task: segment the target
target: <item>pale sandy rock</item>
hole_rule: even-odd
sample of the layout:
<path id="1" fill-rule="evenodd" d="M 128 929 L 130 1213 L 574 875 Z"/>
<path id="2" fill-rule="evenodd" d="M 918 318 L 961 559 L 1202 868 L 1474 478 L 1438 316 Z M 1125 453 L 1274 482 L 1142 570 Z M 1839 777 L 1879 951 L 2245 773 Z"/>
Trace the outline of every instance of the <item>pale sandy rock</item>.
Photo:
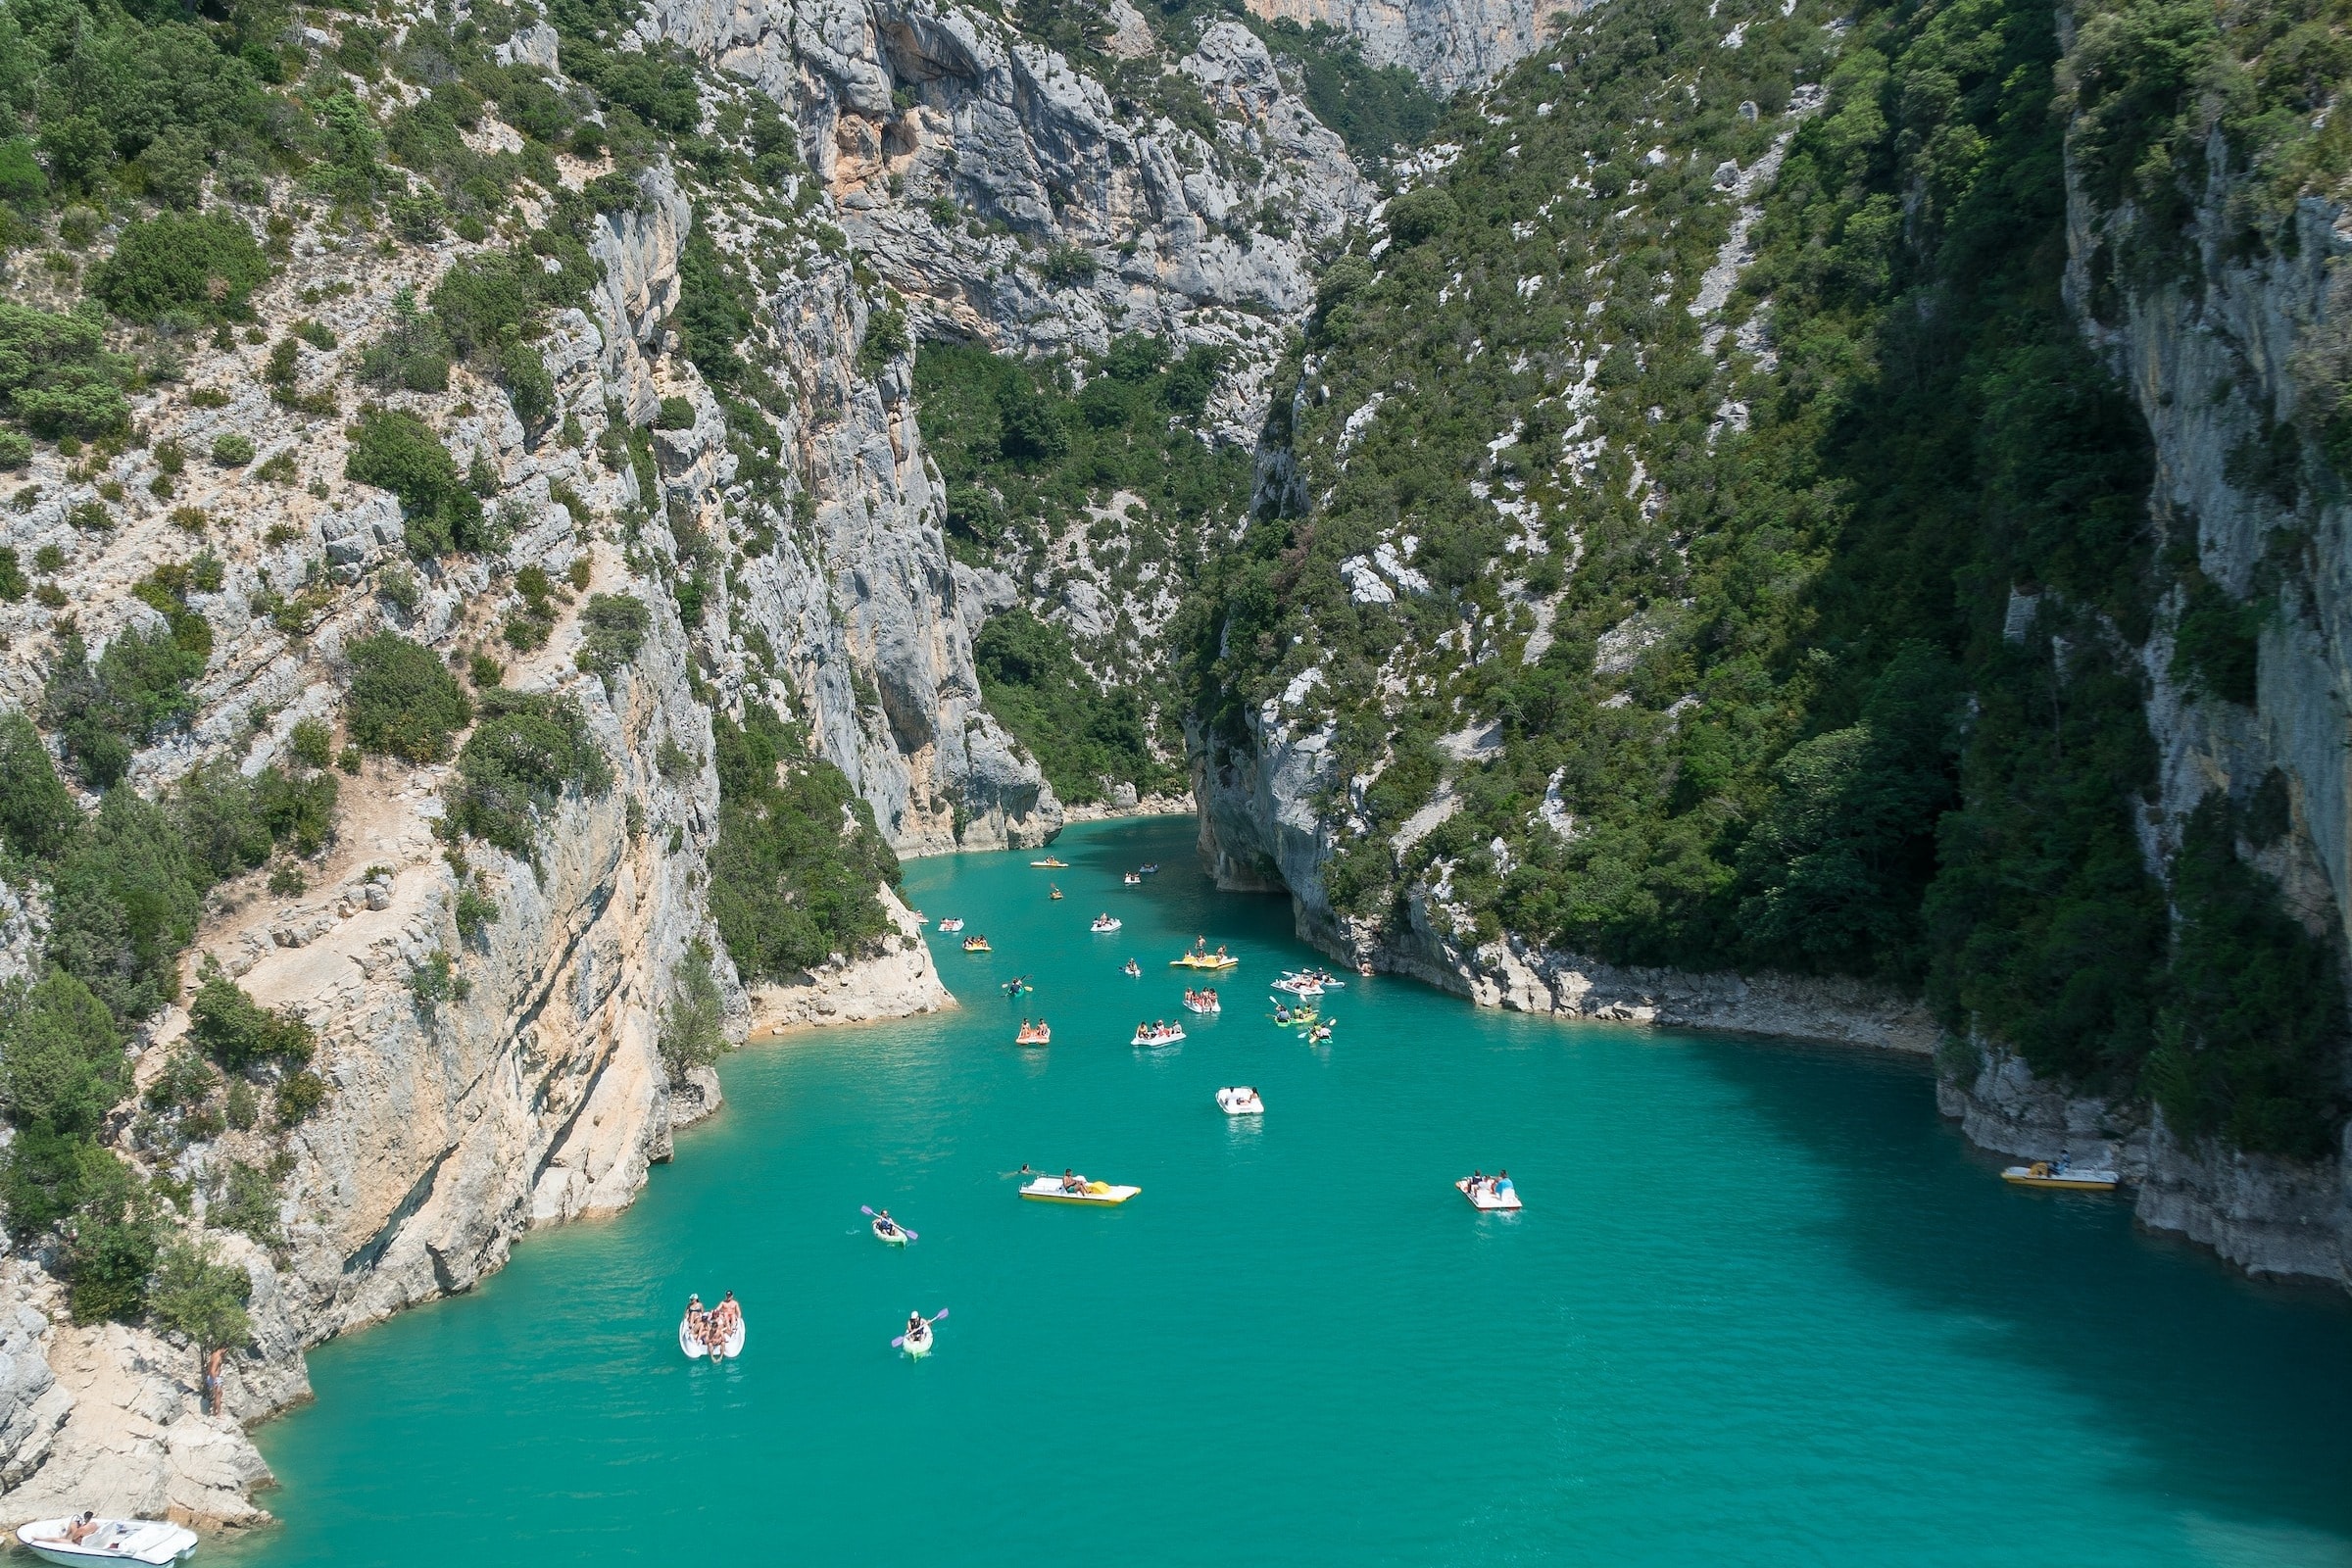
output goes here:
<path id="1" fill-rule="evenodd" d="M 1304 24 L 1321 23 L 1357 36 L 1366 60 L 1375 65 L 1398 65 L 1413 72 L 1431 90 L 1443 95 L 1485 83 L 1548 41 L 1553 22 L 1585 9 L 1580 0 L 1247 0 L 1252 13 L 1269 19 L 1284 18 Z"/>
<path id="2" fill-rule="evenodd" d="M 762 983 L 750 987 L 751 1032 L 756 1037 L 808 1026 L 867 1022 L 934 1011 L 956 1004 L 939 976 L 914 915 L 891 889 L 884 888 L 881 896 L 898 933 L 877 956 L 826 967 L 792 985 Z"/>

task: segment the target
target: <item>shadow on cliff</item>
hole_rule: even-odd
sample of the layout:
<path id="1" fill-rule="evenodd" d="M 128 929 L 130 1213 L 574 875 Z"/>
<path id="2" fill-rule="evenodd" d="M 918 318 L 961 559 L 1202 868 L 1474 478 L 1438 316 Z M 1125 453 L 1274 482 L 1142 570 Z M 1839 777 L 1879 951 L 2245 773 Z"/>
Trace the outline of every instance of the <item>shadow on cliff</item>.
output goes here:
<path id="1" fill-rule="evenodd" d="M 2128 1200 L 2090 1195 L 2018 1192 L 1996 1179 L 2001 1160 L 1975 1150 L 1936 1114 L 1925 1063 L 1791 1043 L 1736 1042 L 1705 1039 L 1701 1057 L 1777 1128 L 1841 1182 L 1846 1200 L 1822 1220 L 1866 1279 L 1952 1321 L 1963 1348 L 2019 1364 L 2098 1404 L 2142 1462 L 2119 1468 L 2111 1484 L 2141 1489 L 2183 1514 L 2261 1527 L 2292 1525 L 2352 1539 L 2352 1302 L 2326 1286 L 2266 1284 L 2242 1277 L 2201 1247 L 2134 1228 Z M 1985 1432 L 1986 1444 L 2033 1443 L 2034 1431 Z"/>

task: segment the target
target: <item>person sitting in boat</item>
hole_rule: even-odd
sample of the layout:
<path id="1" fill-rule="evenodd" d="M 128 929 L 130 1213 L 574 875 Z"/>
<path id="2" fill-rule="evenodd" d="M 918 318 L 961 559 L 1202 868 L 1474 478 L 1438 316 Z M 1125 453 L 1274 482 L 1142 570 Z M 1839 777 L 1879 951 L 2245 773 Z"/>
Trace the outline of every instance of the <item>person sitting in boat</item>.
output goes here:
<path id="1" fill-rule="evenodd" d="M 727 1291 L 714 1314 L 719 1321 L 722 1332 L 722 1339 L 728 1336 L 741 1324 L 742 1316 L 741 1306 L 731 1291 Z"/>
<path id="2" fill-rule="evenodd" d="M 78 1544 L 98 1531 L 99 1527 L 94 1511 L 86 1510 L 69 1522 L 64 1539 L 69 1544 Z"/>
<path id="3" fill-rule="evenodd" d="M 876 1225 L 884 1236 L 897 1234 L 899 1228 L 885 1207 L 879 1211 L 876 1217 Z"/>
<path id="4" fill-rule="evenodd" d="M 922 1337 L 926 1328 L 925 1322 L 918 1311 L 910 1311 L 908 1323 L 906 1332 L 906 1337 L 909 1340 L 916 1340 Z"/>
<path id="5" fill-rule="evenodd" d="M 1490 1189 L 1498 1198 L 1512 1194 L 1515 1190 L 1506 1170 L 1499 1170 Z"/>
<path id="6" fill-rule="evenodd" d="M 690 1294 L 690 1298 L 685 1314 L 685 1319 L 690 1335 L 699 1341 L 702 1336 L 703 1327 L 707 1313 L 699 1298 L 699 1293 Z"/>
<path id="7" fill-rule="evenodd" d="M 1085 1180 L 1076 1176 L 1071 1168 L 1066 1168 L 1059 1189 L 1066 1194 L 1074 1194 L 1083 1193 L 1085 1186 Z"/>
<path id="8" fill-rule="evenodd" d="M 1123 967 L 1124 972 L 1131 976 L 1140 976 L 1141 972 L 1140 966 L 1136 959 L 1131 957 Z"/>

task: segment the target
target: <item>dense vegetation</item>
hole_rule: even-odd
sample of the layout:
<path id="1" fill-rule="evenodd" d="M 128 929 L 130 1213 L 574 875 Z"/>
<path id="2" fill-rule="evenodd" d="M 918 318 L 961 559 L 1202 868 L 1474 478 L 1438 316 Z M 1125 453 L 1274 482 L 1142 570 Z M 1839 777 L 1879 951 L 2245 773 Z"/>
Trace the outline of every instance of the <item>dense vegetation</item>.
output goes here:
<path id="1" fill-rule="evenodd" d="M 899 861 L 875 825 L 871 808 L 834 765 L 808 754 L 801 736 L 758 703 L 747 703 L 742 726 L 713 714 L 715 760 L 721 794 L 719 832 L 710 856 L 710 907 L 735 967 L 747 982 L 792 982 L 837 954 L 852 957 L 869 955 L 892 927 L 876 889 L 900 881 Z"/>
<path id="2" fill-rule="evenodd" d="M 1467 937 L 1512 930 L 1621 961 L 1860 973 L 1924 988 L 1948 1027 L 2015 1045 L 2039 1071 L 2117 1094 L 2155 1093 L 2179 1124 L 2279 1152 L 2314 1153 L 2342 1120 L 2340 989 L 2325 955 L 2237 858 L 2224 802 L 2199 814 L 2174 889 L 2178 936 L 2133 827 L 2155 769 L 2135 654 L 2169 576 L 2193 590 L 2183 666 L 2223 701 L 2250 696 L 2251 641 L 2242 613 L 2205 594 L 2148 521 L 2149 443 L 2125 393 L 2082 347 L 2058 289 L 2065 254 L 2057 38 L 2046 8 L 1983 0 L 1940 8 L 1865 6 L 1840 46 L 1814 13 L 1630 0 L 1595 12 L 1441 132 L 1466 149 L 1441 178 L 1392 204 L 1386 251 L 1344 258 L 1327 272 L 1310 335 L 1314 398 L 1295 430 L 1279 399 L 1274 436 L 1296 454 L 1297 482 L 1216 572 L 1189 634 L 1200 709 L 1239 745 L 1243 713 L 1313 667 L 1350 795 L 1328 885 L 1338 906 L 1376 922 L 1401 920 L 1414 882 L 1442 884 Z M 1758 162 L 1801 79 L 1825 80 L 1827 101 L 1797 128 L 1754 230 L 1756 257 L 1716 318 L 1691 304 L 1731 223 L 1730 173 Z M 1502 755 L 1455 765 L 1437 737 L 1493 721 Z M 1456 808 L 1417 843 L 1393 837 L 1443 783 Z M 1408 567 L 1356 594 L 1381 545 Z M 2273 975 L 2215 1007 L 2216 975 Z"/>
<path id="3" fill-rule="evenodd" d="M 1043 575 L 1057 592 L 1078 550 L 1097 570 L 1107 592 L 1108 629 L 1080 648 L 1063 627 L 1022 612 L 991 622 L 976 641 L 976 662 L 991 710 L 1035 757 L 1063 801 L 1089 802 L 1122 780 L 1146 791 L 1181 784 L 1180 700 L 1157 656 L 1155 599 L 1187 591 L 1215 541 L 1246 510 L 1252 471 L 1248 452 L 1211 445 L 1197 430 L 1221 368 L 1216 351 L 1199 346 L 1173 357 L 1160 339 L 1131 333 L 1115 339 L 1102 356 L 1071 365 L 1018 360 L 965 344 L 926 342 L 917 354 L 914 382 L 927 439 L 948 484 L 949 548 L 962 560 L 1003 565 L 1023 581 Z"/>

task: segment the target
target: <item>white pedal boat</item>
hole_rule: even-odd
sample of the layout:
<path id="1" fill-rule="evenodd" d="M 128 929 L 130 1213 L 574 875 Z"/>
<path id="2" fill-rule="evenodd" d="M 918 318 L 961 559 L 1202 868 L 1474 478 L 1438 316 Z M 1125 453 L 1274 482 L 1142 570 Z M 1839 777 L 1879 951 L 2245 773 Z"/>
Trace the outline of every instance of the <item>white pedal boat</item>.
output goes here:
<path id="1" fill-rule="evenodd" d="M 1264 1113 L 1264 1105 L 1258 1092 L 1248 1086 L 1233 1086 L 1217 1089 L 1215 1097 L 1217 1104 L 1229 1116 L 1255 1115 Z"/>
<path id="2" fill-rule="evenodd" d="M 189 1561 L 199 1544 L 199 1537 L 190 1529 L 167 1521 L 103 1519 L 94 1521 L 95 1527 L 78 1544 L 67 1540 L 73 1517 L 34 1521 L 20 1527 L 16 1533 L 19 1542 L 46 1562 L 69 1565 L 134 1562 L 160 1565 Z"/>
<path id="3" fill-rule="evenodd" d="M 1188 1009 L 1200 1014 L 1216 1014 L 1221 1012 L 1221 1002 L 1213 996 L 1198 997 L 1189 996 L 1183 999 L 1182 1004 Z"/>
<path id="4" fill-rule="evenodd" d="M 1454 1184 L 1475 1207 L 1483 1211 L 1518 1211 L 1523 1205 L 1515 1189 L 1497 1192 L 1492 1179 L 1475 1184 L 1465 1177 Z"/>
<path id="5" fill-rule="evenodd" d="M 1120 919 L 1106 915 L 1098 916 L 1090 925 L 1090 930 L 1096 934 L 1108 934 L 1122 929 L 1123 923 Z"/>
<path id="6" fill-rule="evenodd" d="M 1143 879 L 1139 873 L 1130 872 L 1123 875 L 1123 884 L 1131 886 L 1140 885 Z"/>
<path id="7" fill-rule="evenodd" d="M 710 1348 L 692 1335 L 687 1321 L 682 1318 L 678 1330 L 679 1348 L 689 1359 L 718 1359 L 710 1354 Z M 745 1324 L 739 1320 L 721 1348 L 723 1358 L 734 1358 L 740 1354 L 745 1342 Z"/>
<path id="8" fill-rule="evenodd" d="M 1164 1031 L 1138 1030 L 1131 1043 L 1136 1048 L 1153 1047 L 1178 1043 L 1187 1038 L 1185 1031 L 1180 1027 L 1172 1027 Z"/>
<path id="9" fill-rule="evenodd" d="M 942 934 L 950 934 L 963 930 L 965 925 L 964 919 L 958 917 L 948 917 L 939 922 L 937 928 Z"/>
<path id="10" fill-rule="evenodd" d="M 1294 975 L 1285 977 L 1273 982 L 1273 989 L 1291 993 L 1303 999 L 1320 998 L 1324 988 L 1319 982 Z"/>
<path id="11" fill-rule="evenodd" d="M 1019 1198 L 1030 1200 L 1101 1206 L 1115 1206 L 1138 1195 L 1141 1187 L 1116 1185 L 1096 1181 L 1086 1182 L 1079 1192 L 1064 1192 L 1060 1178 L 1041 1175 L 1019 1190 Z"/>
<path id="12" fill-rule="evenodd" d="M 907 1233 L 895 1223 L 876 1217 L 871 1224 L 872 1235 L 887 1245 L 906 1246 L 908 1240 Z"/>

